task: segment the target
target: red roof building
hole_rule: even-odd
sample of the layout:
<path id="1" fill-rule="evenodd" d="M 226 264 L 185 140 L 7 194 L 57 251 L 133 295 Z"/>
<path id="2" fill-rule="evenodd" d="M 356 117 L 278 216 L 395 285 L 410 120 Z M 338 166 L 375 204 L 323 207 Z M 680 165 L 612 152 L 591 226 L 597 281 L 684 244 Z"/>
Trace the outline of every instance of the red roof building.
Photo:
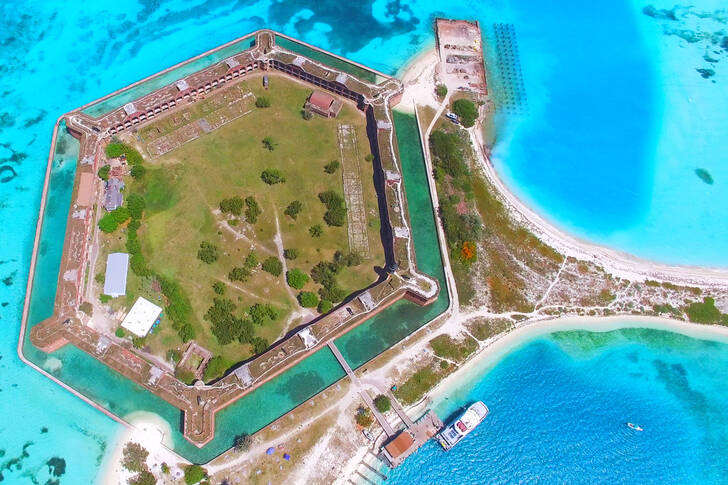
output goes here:
<path id="1" fill-rule="evenodd" d="M 309 97 L 304 107 L 320 115 L 328 118 L 337 116 L 342 106 L 342 104 L 329 94 L 319 91 L 313 91 Z"/>

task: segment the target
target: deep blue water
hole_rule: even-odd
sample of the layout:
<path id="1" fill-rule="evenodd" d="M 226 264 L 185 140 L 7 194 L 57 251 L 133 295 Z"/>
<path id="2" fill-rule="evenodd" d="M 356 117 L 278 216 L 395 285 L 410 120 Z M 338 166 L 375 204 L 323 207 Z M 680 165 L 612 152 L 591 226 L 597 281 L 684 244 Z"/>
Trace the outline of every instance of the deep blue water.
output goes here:
<path id="1" fill-rule="evenodd" d="M 523 117 L 500 120 L 499 142 L 495 149 L 495 164 L 513 190 L 553 221 L 580 236 L 652 258 L 685 263 L 727 264 L 728 224 L 724 224 L 728 193 L 722 185 L 728 177 L 725 159 L 725 53 L 700 42 L 689 43 L 664 29 L 716 32 L 726 26 L 722 17 L 685 15 L 673 23 L 647 17 L 640 12 L 645 2 L 546 2 L 542 0 L 443 3 L 431 1 L 318 2 L 142 1 L 137 3 L 102 0 L 71 9 L 67 2 L 0 1 L 0 260 L 0 413 L 4 418 L 0 424 L 0 468 L 6 483 L 43 482 L 48 472 L 44 462 L 55 455 L 67 459 L 67 483 L 89 483 L 98 470 L 97 457 L 116 432 L 116 425 L 21 364 L 15 354 L 23 298 L 52 126 L 59 115 L 155 72 L 261 27 L 272 27 L 391 74 L 424 46 L 433 44 L 431 28 L 434 16 L 477 17 L 487 34 L 493 21 L 515 24 L 530 110 Z M 703 79 L 694 69 L 705 67 L 704 53 L 715 58 L 713 79 Z M 716 183 L 708 186 L 693 174 L 698 166 L 709 170 Z M 696 6 L 696 12 L 711 12 L 721 4 L 708 0 Z M 11 458 L 20 456 L 21 468 L 5 466 Z"/>
<path id="2" fill-rule="evenodd" d="M 542 337 L 527 343 L 509 355 L 488 372 L 449 394 L 436 408 L 441 416 L 449 416 L 454 409 L 480 399 L 489 406 L 490 413 L 479 427 L 448 453 L 431 441 L 391 474 L 387 484 L 432 483 L 474 484 L 481 483 L 670 483 L 693 484 L 725 483 L 728 476 L 728 451 L 725 446 L 728 432 L 728 390 L 724 378 L 728 362 L 728 345 L 694 339 L 666 332 L 641 329 L 627 329 L 603 334 L 571 332 Z M 638 423 L 645 431 L 637 433 L 626 426 L 626 422 Z"/>

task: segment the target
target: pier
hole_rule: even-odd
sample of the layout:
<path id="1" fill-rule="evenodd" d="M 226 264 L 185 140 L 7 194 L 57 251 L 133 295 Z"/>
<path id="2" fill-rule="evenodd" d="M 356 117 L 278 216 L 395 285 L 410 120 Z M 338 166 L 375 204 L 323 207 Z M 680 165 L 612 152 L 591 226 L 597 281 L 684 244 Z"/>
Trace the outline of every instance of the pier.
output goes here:
<path id="1" fill-rule="evenodd" d="M 379 383 L 369 379 L 359 379 L 346 361 L 333 341 L 329 341 L 328 346 L 352 382 L 357 388 L 364 401 L 371 410 L 387 437 L 385 444 L 381 449 L 381 456 L 391 468 L 397 467 L 431 438 L 436 435 L 443 426 L 442 420 L 431 410 L 424 414 L 420 419 L 413 421 L 388 389 L 383 389 Z M 397 432 L 392 427 L 383 415 L 377 410 L 371 397 L 364 387 L 366 385 L 373 387 L 382 394 L 386 395 L 390 399 L 393 409 L 404 425 L 403 429 Z"/>

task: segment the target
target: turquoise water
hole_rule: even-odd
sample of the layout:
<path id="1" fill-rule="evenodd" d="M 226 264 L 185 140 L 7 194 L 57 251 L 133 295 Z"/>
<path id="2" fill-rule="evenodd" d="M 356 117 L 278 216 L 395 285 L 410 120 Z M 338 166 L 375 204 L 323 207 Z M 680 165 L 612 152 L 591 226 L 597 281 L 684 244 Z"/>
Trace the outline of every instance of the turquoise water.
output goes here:
<path id="1" fill-rule="evenodd" d="M 261 27 L 270 27 L 391 74 L 423 46 L 433 44 L 431 26 L 434 15 L 477 16 L 485 28 L 494 21 L 515 23 L 530 109 L 524 117 L 503 120 L 494 163 L 509 185 L 547 217 L 580 236 L 659 260 L 726 265 L 728 224 L 724 224 L 728 193 L 722 186 L 728 178 L 728 164 L 721 163 L 725 147 L 725 54 L 665 33 L 666 29 L 714 32 L 725 28 L 719 19 L 701 14 L 720 7 L 720 3 L 706 0 L 694 3 L 698 16 L 682 15 L 674 24 L 641 14 L 646 2 L 583 3 L 530 1 L 400 2 L 230 2 L 219 0 L 198 4 L 183 1 L 151 2 L 87 2 L 82 9 L 67 8 L 66 2 L 0 2 L 0 235 L 0 367 L 3 377 L 0 412 L 7 417 L 0 426 L 0 468 L 12 457 L 21 456 L 24 443 L 33 441 L 21 470 L 2 470 L 6 483 L 29 483 L 46 472 L 45 461 L 58 455 L 67 459 L 69 483 L 89 483 L 99 467 L 93 458 L 118 429 L 115 424 L 20 363 L 15 351 L 38 206 L 53 123 L 60 114 Z M 708 170 L 716 183 L 707 185 L 694 175 L 696 167 Z M 704 79 L 694 70 L 707 64 L 715 66 L 713 79 Z M 719 60 L 714 65 L 703 59 L 707 53 Z M 35 430 L 36 424 L 50 428 L 46 434 Z M 50 234 L 48 240 L 61 242 L 61 236 Z"/>
<path id="2" fill-rule="evenodd" d="M 511 353 L 485 374 L 465 383 L 436 405 L 440 416 L 449 416 L 460 407 L 481 399 L 490 407 L 490 414 L 478 428 L 447 454 L 432 441 L 423 447 L 402 466 L 391 473 L 387 484 L 437 483 L 569 483 L 712 484 L 725 483 L 728 472 L 728 387 L 724 384 L 728 367 L 728 344 L 693 339 L 672 333 L 642 329 L 625 329 L 608 333 L 564 332 L 534 339 Z M 636 432 L 626 427 L 625 422 L 637 422 L 645 431 Z"/>

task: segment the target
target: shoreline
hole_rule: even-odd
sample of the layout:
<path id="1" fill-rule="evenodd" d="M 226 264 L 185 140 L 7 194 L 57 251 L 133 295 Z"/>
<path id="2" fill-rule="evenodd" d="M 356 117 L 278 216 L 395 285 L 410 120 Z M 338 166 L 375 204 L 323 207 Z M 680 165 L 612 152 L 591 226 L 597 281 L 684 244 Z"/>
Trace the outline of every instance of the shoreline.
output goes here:
<path id="1" fill-rule="evenodd" d="M 476 380 L 481 379 L 495 366 L 511 353 L 538 338 L 558 331 L 587 331 L 599 333 L 631 328 L 641 328 L 675 333 L 699 340 L 709 340 L 728 344 L 728 327 L 699 324 L 659 317 L 625 315 L 625 316 L 591 317 L 568 316 L 541 320 L 526 320 L 508 332 L 493 337 L 484 343 L 480 349 L 460 367 L 437 384 L 428 394 L 432 401 L 430 407 L 436 407 L 442 404 L 446 394 L 460 392 L 462 388 L 471 384 Z"/>

